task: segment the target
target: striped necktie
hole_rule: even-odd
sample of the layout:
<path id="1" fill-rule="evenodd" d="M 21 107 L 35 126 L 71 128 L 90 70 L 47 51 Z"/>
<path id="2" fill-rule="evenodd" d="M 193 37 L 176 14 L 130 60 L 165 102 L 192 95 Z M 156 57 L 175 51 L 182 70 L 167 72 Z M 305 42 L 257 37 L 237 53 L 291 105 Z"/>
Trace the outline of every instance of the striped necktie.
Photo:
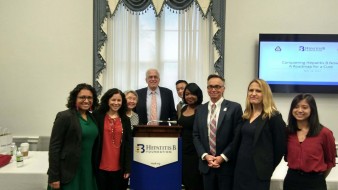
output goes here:
<path id="1" fill-rule="evenodd" d="M 216 106 L 215 104 L 212 104 L 211 109 L 210 119 L 209 128 L 209 141 L 210 151 L 211 155 L 216 155 L 216 133 L 217 129 L 216 122 L 216 116 L 215 112 Z"/>

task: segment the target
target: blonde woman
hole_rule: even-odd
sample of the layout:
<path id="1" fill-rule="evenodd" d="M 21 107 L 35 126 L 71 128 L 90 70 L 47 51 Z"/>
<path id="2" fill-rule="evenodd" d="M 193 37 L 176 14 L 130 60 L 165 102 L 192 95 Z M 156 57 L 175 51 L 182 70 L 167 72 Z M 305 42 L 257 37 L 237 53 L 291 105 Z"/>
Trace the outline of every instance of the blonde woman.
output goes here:
<path id="1" fill-rule="evenodd" d="M 261 190 L 269 190 L 270 186 L 270 179 L 274 170 L 281 160 L 286 151 L 286 125 L 276 107 L 272 97 L 272 93 L 268 84 L 263 79 L 255 79 L 250 82 L 247 91 L 246 105 L 243 117 L 243 125 L 238 130 L 234 143 L 234 149 L 237 153 L 234 177 L 234 190 L 250 190 L 254 187 Z"/>

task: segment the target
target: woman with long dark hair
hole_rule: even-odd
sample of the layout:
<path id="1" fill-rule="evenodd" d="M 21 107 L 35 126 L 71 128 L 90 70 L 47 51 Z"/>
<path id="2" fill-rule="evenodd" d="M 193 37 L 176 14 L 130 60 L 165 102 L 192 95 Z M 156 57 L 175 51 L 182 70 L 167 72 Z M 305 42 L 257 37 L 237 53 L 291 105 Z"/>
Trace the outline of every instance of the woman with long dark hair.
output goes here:
<path id="1" fill-rule="evenodd" d="M 121 190 L 123 186 L 125 179 L 128 179 L 130 175 L 131 159 L 131 128 L 130 119 L 126 116 L 127 106 L 127 102 L 124 94 L 118 89 L 114 88 L 109 90 L 102 96 L 99 108 L 93 113 L 98 123 L 99 131 L 102 137 L 98 147 L 100 147 L 98 155 L 97 182 L 99 190 Z"/>
<path id="2" fill-rule="evenodd" d="M 309 94 L 298 94 L 293 100 L 290 107 L 288 119 L 288 127 L 287 154 L 285 158 L 288 163 L 289 168 L 286 176 L 284 180 L 284 190 L 326 190 L 326 183 L 325 179 L 336 164 L 335 161 L 336 154 L 335 141 L 332 131 L 322 125 L 319 120 L 318 112 L 315 100 L 313 96 Z"/>

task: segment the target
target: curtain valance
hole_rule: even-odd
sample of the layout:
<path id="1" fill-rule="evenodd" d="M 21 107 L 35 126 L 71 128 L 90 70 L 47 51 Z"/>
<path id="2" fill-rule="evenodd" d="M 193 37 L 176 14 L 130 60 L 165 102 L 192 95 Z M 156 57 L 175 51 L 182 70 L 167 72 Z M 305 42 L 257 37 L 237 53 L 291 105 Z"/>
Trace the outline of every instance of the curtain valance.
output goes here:
<path id="1" fill-rule="evenodd" d="M 121 5 L 125 6 L 129 10 L 133 12 L 140 13 L 150 8 L 148 7 L 153 7 L 156 16 L 160 16 L 164 6 L 168 6 L 169 8 L 174 10 L 183 11 L 191 6 L 192 3 L 196 3 L 200 9 L 201 13 L 205 18 L 210 10 L 213 20 L 213 24 L 212 26 L 214 33 L 213 39 L 215 60 L 209 64 L 214 64 L 215 72 L 221 76 L 224 76 L 224 49 L 225 15 L 225 0 L 94 0 L 94 49 L 93 47 L 94 55 L 94 80 L 93 84 L 98 93 L 101 94 L 102 89 L 101 82 L 102 78 L 101 76 L 102 72 L 105 68 L 106 62 L 106 50 L 105 43 L 107 39 L 107 23 L 108 15 L 113 16 L 117 8 Z"/>
<path id="2" fill-rule="evenodd" d="M 151 6 L 154 8 L 155 14 L 156 16 L 160 16 L 165 5 L 174 10 L 178 10 L 179 11 L 184 10 L 191 6 L 191 4 L 195 2 L 199 7 L 204 17 L 205 16 L 206 16 L 212 1 L 213 0 L 107 0 L 110 12 L 113 15 L 120 4 L 122 4 L 130 11 L 139 13 L 145 11 Z"/>

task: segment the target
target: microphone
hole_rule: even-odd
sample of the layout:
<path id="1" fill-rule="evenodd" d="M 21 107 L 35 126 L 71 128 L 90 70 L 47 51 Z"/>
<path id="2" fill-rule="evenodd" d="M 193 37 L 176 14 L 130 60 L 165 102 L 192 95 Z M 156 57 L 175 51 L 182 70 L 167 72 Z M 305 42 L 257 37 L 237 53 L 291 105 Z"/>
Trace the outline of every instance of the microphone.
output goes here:
<path id="1" fill-rule="evenodd" d="M 158 123 L 162 122 L 167 123 L 170 125 L 173 124 L 177 124 L 177 121 L 171 120 L 163 121 L 165 120 L 150 120 L 152 121 L 148 121 L 147 124 L 148 125 L 151 123 L 155 122 Z"/>

